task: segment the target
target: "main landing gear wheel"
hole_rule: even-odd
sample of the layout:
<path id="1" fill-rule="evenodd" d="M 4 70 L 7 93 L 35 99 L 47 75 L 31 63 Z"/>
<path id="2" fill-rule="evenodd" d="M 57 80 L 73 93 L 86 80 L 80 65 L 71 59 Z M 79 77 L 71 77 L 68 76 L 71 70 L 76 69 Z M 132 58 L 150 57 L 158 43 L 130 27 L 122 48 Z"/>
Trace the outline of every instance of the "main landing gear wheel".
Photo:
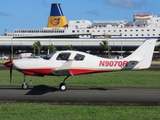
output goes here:
<path id="1" fill-rule="evenodd" d="M 27 89 L 30 87 L 25 83 L 22 84 L 22 89 L 26 90 Z"/>
<path id="2" fill-rule="evenodd" d="M 59 85 L 59 89 L 62 91 L 66 91 L 67 87 L 66 83 L 62 83 Z"/>

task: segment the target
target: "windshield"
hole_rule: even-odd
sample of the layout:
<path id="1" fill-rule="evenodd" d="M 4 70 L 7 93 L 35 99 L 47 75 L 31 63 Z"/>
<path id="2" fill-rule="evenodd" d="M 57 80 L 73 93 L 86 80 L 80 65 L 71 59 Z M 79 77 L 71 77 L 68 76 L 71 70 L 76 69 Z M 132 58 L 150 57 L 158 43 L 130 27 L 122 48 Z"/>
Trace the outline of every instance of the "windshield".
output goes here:
<path id="1" fill-rule="evenodd" d="M 55 52 L 42 56 L 43 59 L 49 60 L 56 52 Z"/>

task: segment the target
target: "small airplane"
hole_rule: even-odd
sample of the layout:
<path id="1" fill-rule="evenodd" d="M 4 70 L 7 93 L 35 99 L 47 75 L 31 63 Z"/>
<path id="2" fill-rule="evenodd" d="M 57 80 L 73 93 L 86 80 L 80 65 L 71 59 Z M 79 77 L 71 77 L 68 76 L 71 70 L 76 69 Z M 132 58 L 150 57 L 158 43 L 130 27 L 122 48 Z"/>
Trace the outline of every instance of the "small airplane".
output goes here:
<path id="1" fill-rule="evenodd" d="M 98 56 L 78 51 L 72 51 L 68 50 L 64 51 L 60 51 L 49 54 L 42 58 L 33 58 L 25 59 L 9 60 L 11 61 L 5 63 L 4 65 L 8 67 L 10 67 L 10 83 L 12 79 L 12 68 L 16 69 L 24 74 L 24 82 L 22 85 L 22 89 L 27 89 L 28 87 L 27 83 L 25 82 L 26 80 L 26 75 L 37 76 L 43 76 L 47 75 L 54 76 L 66 76 L 62 83 L 58 86 L 61 91 L 66 91 L 67 87 L 65 82 L 68 77 L 78 75 L 95 73 L 108 72 L 113 72 L 123 70 L 131 70 L 146 69 L 150 67 L 154 50 L 156 42 L 156 40 L 154 39 L 148 39 L 132 53 L 132 54 L 125 58 L 121 59 L 111 59 L 99 57 Z"/>

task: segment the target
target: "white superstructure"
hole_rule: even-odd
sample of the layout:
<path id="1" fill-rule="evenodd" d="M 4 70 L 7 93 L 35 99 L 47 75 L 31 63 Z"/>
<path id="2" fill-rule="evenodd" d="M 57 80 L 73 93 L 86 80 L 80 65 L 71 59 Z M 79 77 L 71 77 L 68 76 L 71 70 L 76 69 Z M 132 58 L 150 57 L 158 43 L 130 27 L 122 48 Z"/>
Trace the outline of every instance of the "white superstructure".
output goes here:
<path id="1" fill-rule="evenodd" d="M 42 29 L 17 29 L 13 32 L 10 32 L 6 31 L 3 36 L 2 34 L 0 37 L 0 42 L 1 44 L 6 44 L 10 43 L 11 40 L 15 41 L 15 44 L 23 44 L 23 40 L 24 41 L 30 41 L 30 43 L 24 42 L 28 45 L 32 45 L 34 41 L 39 40 L 43 42 L 44 44 L 42 45 L 46 45 L 50 44 L 48 41 L 52 42 L 55 45 L 67 44 L 78 45 L 99 45 L 99 43 L 103 40 L 108 40 L 110 45 L 114 44 L 115 45 L 119 45 L 122 43 L 117 43 L 117 41 L 126 42 L 125 44 L 127 45 L 127 41 L 129 46 L 132 45 L 134 40 L 135 42 L 139 41 L 139 46 L 145 39 L 150 38 L 158 38 L 160 35 L 160 17 L 157 16 L 152 14 L 148 14 L 142 13 L 133 15 L 133 20 L 131 21 L 96 21 L 92 22 L 88 20 L 71 20 L 67 23 L 61 11 L 61 15 L 57 16 L 58 13 L 52 10 L 52 8 L 51 9 L 51 13 L 49 18 L 47 27 Z M 59 7 L 61 6 L 58 4 L 52 4 L 52 7 Z M 54 41 L 59 41 L 59 43 L 54 43 Z M 130 44 L 129 41 L 133 41 Z M 73 41 L 69 43 L 68 42 L 68 41 Z M 7 42 L 5 43 L 3 42 L 5 41 Z M 60 42 L 63 41 L 63 43 Z"/>

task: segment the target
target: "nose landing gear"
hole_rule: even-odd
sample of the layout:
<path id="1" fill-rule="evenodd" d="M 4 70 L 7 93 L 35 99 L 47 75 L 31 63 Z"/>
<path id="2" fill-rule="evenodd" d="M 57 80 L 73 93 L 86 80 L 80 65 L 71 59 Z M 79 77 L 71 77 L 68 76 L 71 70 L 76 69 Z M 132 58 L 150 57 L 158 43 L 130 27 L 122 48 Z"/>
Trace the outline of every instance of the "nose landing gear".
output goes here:
<path id="1" fill-rule="evenodd" d="M 66 76 L 62 83 L 59 85 L 59 90 L 62 91 L 66 91 L 67 87 L 66 82 L 65 84 L 65 80 L 71 75 L 67 76 Z"/>
<path id="2" fill-rule="evenodd" d="M 28 84 L 26 82 L 26 75 L 24 73 L 24 83 L 22 85 L 22 89 L 26 90 L 27 89 L 29 88 Z"/>

